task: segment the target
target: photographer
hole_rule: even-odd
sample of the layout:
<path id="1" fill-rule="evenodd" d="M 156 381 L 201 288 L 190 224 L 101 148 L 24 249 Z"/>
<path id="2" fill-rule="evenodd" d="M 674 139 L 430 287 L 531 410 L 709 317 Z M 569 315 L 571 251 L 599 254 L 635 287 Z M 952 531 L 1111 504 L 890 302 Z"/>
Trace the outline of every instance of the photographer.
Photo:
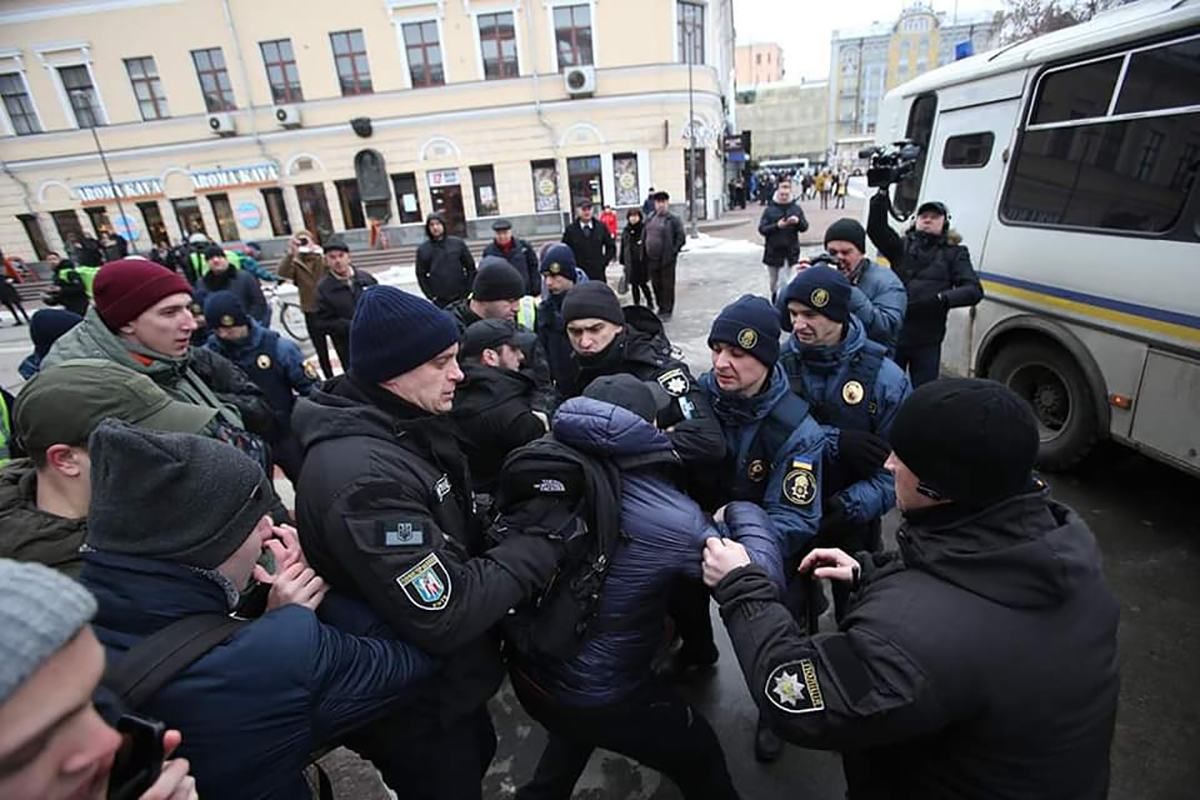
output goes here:
<path id="1" fill-rule="evenodd" d="M 908 370 L 913 386 L 917 387 L 938 377 L 941 345 L 945 336 L 947 313 L 950 308 L 974 306 L 983 298 L 983 291 L 966 246 L 961 244 L 961 236 L 950 228 L 947 207 L 941 202 L 927 201 L 918 208 L 915 222 L 901 238 L 887 222 L 890 202 L 885 186 L 870 199 L 867 233 L 881 254 L 889 260 L 893 271 L 906 287 L 908 306 L 894 359 L 901 368 Z"/>
<path id="2" fill-rule="evenodd" d="M 799 204 L 793 200 L 791 181 L 785 178 L 780 180 L 771 200 L 763 212 L 757 230 L 765 238 L 763 260 L 768 269 L 770 297 L 774 300 L 779 284 L 780 271 L 785 267 L 797 264 L 799 257 L 799 233 L 807 231 L 808 223 Z"/>
<path id="3" fill-rule="evenodd" d="M 279 278 L 293 281 L 299 291 L 300 305 L 304 314 L 306 327 L 310 335 L 321 370 L 326 379 L 332 379 L 334 373 L 329 355 L 329 339 L 332 335 L 323 323 L 318 311 L 318 285 L 328 271 L 324 252 L 311 233 L 301 230 L 288 241 L 288 250 L 278 267 Z"/>

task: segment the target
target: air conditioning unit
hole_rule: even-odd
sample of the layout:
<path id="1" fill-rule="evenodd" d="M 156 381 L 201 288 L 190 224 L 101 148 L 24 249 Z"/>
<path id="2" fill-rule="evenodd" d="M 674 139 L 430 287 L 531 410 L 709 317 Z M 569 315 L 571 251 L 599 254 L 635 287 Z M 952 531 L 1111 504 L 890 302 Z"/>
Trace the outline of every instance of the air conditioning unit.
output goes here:
<path id="1" fill-rule="evenodd" d="M 564 85 L 567 93 L 573 97 L 586 97 L 595 94 L 595 68 L 591 66 L 574 66 L 566 69 L 563 74 L 564 78 Z"/>
<path id="2" fill-rule="evenodd" d="M 274 108 L 274 116 L 278 124 L 284 128 L 297 128 L 301 126 L 301 116 L 299 107 L 295 105 L 279 105 Z"/>
<path id="3" fill-rule="evenodd" d="M 212 113 L 207 116 L 207 123 L 211 132 L 219 136 L 231 136 L 236 134 L 236 125 L 234 116 L 229 113 Z"/>

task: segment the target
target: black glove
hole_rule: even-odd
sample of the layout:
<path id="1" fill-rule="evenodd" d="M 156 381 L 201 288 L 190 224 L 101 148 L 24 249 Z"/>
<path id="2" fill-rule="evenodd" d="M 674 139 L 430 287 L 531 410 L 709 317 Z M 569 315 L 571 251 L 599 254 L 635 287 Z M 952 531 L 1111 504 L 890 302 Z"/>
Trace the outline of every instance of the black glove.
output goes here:
<path id="1" fill-rule="evenodd" d="M 947 306 L 942 296 L 940 294 L 934 297 L 916 301 L 907 306 L 907 314 L 909 317 L 928 316 L 941 313 L 946 310 Z"/>
<path id="2" fill-rule="evenodd" d="M 823 536 L 834 532 L 847 521 L 847 512 L 842 501 L 839 497 L 835 496 L 825 501 L 818 534 Z"/>
<path id="3" fill-rule="evenodd" d="M 883 464 L 891 452 L 891 447 L 886 440 L 870 432 L 847 429 L 841 429 L 838 453 L 838 462 L 844 468 L 862 479 L 872 476 Z"/>

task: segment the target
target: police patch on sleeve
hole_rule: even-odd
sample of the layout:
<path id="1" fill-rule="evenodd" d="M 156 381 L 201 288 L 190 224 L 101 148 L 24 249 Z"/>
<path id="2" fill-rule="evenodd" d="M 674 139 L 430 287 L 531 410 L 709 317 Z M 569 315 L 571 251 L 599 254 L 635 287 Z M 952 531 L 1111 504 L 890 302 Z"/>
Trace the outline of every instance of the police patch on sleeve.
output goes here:
<path id="1" fill-rule="evenodd" d="M 410 569 L 395 579 L 410 601 L 417 607 L 426 611 L 440 611 L 445 608 L 451 596 L 452 586 L 448 572 L 436 553 L 431 553 Z"/>
<path id="2" fill-rule="evenodd" d="M 810 465 L 802 462 L 793 462 L 791 470 L 785 475 L 782 485 L 782 495 L 785 500 L 795 506 L 809 506 L 816 496 L 817 489 L 816 480 Z"/>
<path id="3" fill-rule="evenodd" d="M 681 397 L 687 393 L 690 387 L 690 383 L 687 376 L 682 368 L 677 368 L 666 371 L 657 377 L 657 381 L 666 392 L 673 397 Z"/>
<path id="4" fill-rule="evenodd" d="M 303 365 L 304 375 L 311 380 L 317 380 L 319 377 L 316 367 L 311 362 L 305 361 Z"/>
<path id="5" fill-rule="evenodd" d="M 800 714 L 823 711 L 825 706 L 814 663 L 810 658 L 784 663 L 773 670 L 768 676 L 764 690 L 767 698 L 774 706 L 787 713 Z"/>
<path id="6" fill-rule="evenodd" d="M 421 546 L 425 544 L 424 530 L 419 522 L 401 520 L 382 523 L 383 531 L 383 544 L 387 547 Z"/>

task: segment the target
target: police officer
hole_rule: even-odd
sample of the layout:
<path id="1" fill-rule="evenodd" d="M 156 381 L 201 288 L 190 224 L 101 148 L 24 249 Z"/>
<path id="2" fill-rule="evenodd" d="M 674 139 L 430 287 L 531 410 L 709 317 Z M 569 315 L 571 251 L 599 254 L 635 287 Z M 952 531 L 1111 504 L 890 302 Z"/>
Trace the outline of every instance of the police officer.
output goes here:
<path id="1" fill-rule="evenodd" d="M 782 349 L 781 362 L 792 390 L 809 403 L 814 417 L 822 424 L 840 432 L 831 440 L 823 489 L 825 500 L 821 529 L 824 542 L 849 550 L 878 550 L 881 546 L 881 518 L 895 503 L 894 481 L 882 465 L 889 451 L 886 441 L 898 408 L 911 391 L 907 376 L 886 356 L 884 346 L 867 338 L 862 323 L 851 312 L 851 284 L 838 270 L 821 265 L 809 267 L 792 280 L 781 294 L 779 323 L 789 334 Z M 840 610 L 846 599 L 841 591 L 834 593 Z"/>
<path id="2" fill-rule="evenodd" d="M 318 384 L 318 374 L 294 342 L 283 338 L 276 332 L 265 328 L 249 316 L 238 298 L 230 292 L 220 291 L 209 295 L 204 306 L 206 326 L 211 333 L 204 347 L 220 354 L 234 363 L 262 390 L 273 413 L 276 428 L 268 438 L 274 461 L 293 484 L 298 480 L 302 456 L 299 443 L 291 431 L 290 421 L 296 396 L 308 396 Z"/>
<path id="3" fill-rule="evenodd" d="M 490 549 L 485 542 L 466 461 L 457 443 L 449 413 L 462 373 L 456 360 L 460 336 L 453 318 L 426 300 L 391 286 L 376 286 L 363 293 L 352 325 L 349 371 L 298 403 L 292 421 L 306 451 L 296 498 L 302 545 L 312 566 L 335 588 L 365 600 L 401 638 L 443 659 L 443 667 L 430 690 L 415 701 L 402 749 L 412 756 L 399 775 L 413 800 L 479 800 L 482 777 L 495 751 L 496 738 L 485 704 L 502 682 L 504 670 L 497 641 L 489 631 L 511 608 L 526 600 L 556 572 L 562 545 L 543 536 L 515 534 Z"/>
<path id="4" fill-rule="evenodd" d="M 546 355 L 552 379 L 561 394 L 573 384 L 575 371 L 573 352 L 562 316 L 562 307 L 567 292 L 578 283 L 587 281 L 586 275 L 577 267 L 573 251 L 565 244 L 555 244 L 545 249 L 540 261 L 540 271 L 545 287 L 544 295 L 538 306 L 536 329 L 539 342 Z"/>
<path id="5" fill-rule="evenodd" d="M 819 529 L 822 513 L 822 486 L 825 431 L 811 416 L 808 402 L 790 391 L 787 376 L 779 360 L 778 312 L 765 298 L 746 294 L 723 309 L 712 324 L 708 339 L 714 369 L 700 377 L 700 385 L 707 393 L 725 436 L 727 456 L 723 468 L 706 473 L 710 478 L 696 494 L 715 506 L 734 500 L 745 500 L 763 505 L 778 532 L 785 557 L 794 558 L 807 547 Z M 782 743 L 771 729 L 768 717 L 760 715 L 755 741 L 755 756 L 761 762 L 775 761 L 782 754 Z"/>
<path id="6" fill-rule="evenodd" d="M 885 189 L 871 198 L 867 233 L 882 255 L 888 259 L 907 291 L 907 309 L 895 357 L 900 369 L 907 369 L 915 387 L 939 377 L 941 344 L 946 334 L 946 321 L 949 308 L 975 306 L 983 297 L 983 289 L 961 236 L 950 228 L 950 215 L 944 203 L 928 200 L 918 207 L 915 221 L 902 238 L 887 223 L 889 200 Z"/>
<path id="7" fill-rule="evenodd" d="M 541 284 L 537 254 L 528 241 L 517 237 L 513 234 L 511 222 L 506 219 L 497 219 L 492 226 L 495 238 L 483 249 L 482 258 L 496 256 L 507 260 L 525 280 L 525 288 L 524 295 L 535 297 L 540 294 Z"/>
<path id="8" fill-rule="evenodd" d="M 1106 798 L 1118 689 L 1116 640 L 1119 606 L 1103 579 L 1099 549 L 1085 523 L 1031 476 L 1038 447 L 1038 426 L 1027 404 L 998 382 L 948 378 L 919 387 L 900 409 L 891 432 L 894 450 L 888 461 L 905 521 L 897 537 L 900 552 L 850 555 L 838 549 L 816 549 L 802 562 L 801 571 L 854 586 L 853 604 L 837 632 L 805 635 L 775 596 L 770 580 L 737 543 L 713 538 L 706 545 L 704 572 L 718 602 L 753 698 L 788 740 L 806 747 L 843 751 L 850 798 Z"/>

